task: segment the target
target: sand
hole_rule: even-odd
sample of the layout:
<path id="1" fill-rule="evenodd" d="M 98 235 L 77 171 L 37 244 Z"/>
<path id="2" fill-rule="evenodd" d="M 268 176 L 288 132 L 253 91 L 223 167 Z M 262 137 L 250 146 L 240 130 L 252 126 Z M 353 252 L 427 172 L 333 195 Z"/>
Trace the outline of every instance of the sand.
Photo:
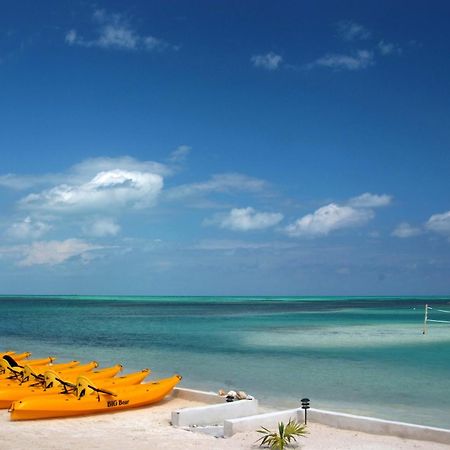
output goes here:
<path id="1" fill-rule="evenodd" d="M 101 415 L 79 418 L 16 422 L 10 422 L 8 413 L 4 410 L 0 412 L 0 449 L 11 450 L 61 449 L 142 450 L 178 450 L 194 450 L 256 449 L 261 448 L 254 442 L 260 437 L 256 432 L 239 434 L 227 439 L 219 438 L 203 433 L 173 428 L 170 424 L 170 411 L 181 408 L 204 405 L 196 402 L 175 398 L 160 403 L 151 407 L 105 415 Z M 448 445 L 390 437 L 337 429 L 316 424 L 310 424 L 308 438 L 298 438 L 299 444 L 297 448 L 308 450 L 450 450 Z"/>

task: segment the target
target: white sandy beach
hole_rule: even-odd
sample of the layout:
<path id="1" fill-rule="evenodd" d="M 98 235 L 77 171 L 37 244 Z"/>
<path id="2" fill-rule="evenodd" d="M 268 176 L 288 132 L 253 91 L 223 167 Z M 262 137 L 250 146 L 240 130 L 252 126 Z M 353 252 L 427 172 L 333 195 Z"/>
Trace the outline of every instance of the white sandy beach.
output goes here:
<path id="1" fill-rule="evenodd" d="M 157 449 L 188 449 L 205 450 L 224 449 L 256 449 L 260 447 L 255 443 L 259 436 L 257 432 L 237 434 L 231 438 L 218 438 L 202 433 L 173 428 L 170 424 L 170 412 L 176 409 L 201 405 L 195 402 L 177 398 L 167 400 L 151 407 L 112 414 L 78 418 L 35 421 L 13 422 L 9 421 L 9 413 L 5 410 L 0 413 L 0 448 L 5 450 L 52 449 L 58 450 L 65 449 Z M 450 449 L 448 445 L 376 435 L 337 429 L 316 424 L 310 424 L 308 438 L 299 438 L 299 448 L 309 450 L 439 450 Z"/>

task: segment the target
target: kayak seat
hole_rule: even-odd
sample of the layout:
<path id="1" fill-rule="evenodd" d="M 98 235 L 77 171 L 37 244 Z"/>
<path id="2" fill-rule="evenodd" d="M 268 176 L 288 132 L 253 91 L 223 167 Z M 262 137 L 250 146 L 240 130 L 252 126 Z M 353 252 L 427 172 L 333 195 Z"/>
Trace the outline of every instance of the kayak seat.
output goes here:
<path id="1" fill-rule="evenodd" d="M 21 384 L 24 382 L 30 381 L 32 378 L 38 381 L 37 385 L 42 384 L 44 378 L 43 375 L 36 373 L 34 369 L 31 366 L 27 365 L 23 367 Z"/>
<path id="2" fill-rule="evenodd" d="M 76 387 L 76 385 L 72 383 L 66 381 L 59 378 L 57 374 L 53 371 L 46 371 L 44 374 L 44 390 L 49 389 L 55 386 L 58 384 L 62 386 L 64 390 L 63 393 L 68 393 L 73 391 Z M 70 391 L 67 389 L 70 388 Z"/>
<path id="3" fill-rule="evenodd" d="M 117 394 L 107 390 L 100 389 L 94 386 L 92 382 L 87 377 L 83 376 L 78 376 L 76 384 L 76 393 L 78 400 L 79 400 L 86 396 L 94 392 L 98 393 L 97 394 L 98 401 L 100 401 L 100 393 L 109 395 L 116 396 Z"/>
<path id="4" fill-rule="evenodd" d="M 21 368 L 24 366 L 20 366 L 10 355 L 3 355 L 2 360 L 6 361 L 11 367 L 17 367 Z"/>
<path id="5" fill-rule="evenodd" d="M 17 364 L 14 359 L 9 357 L 9 355 L 4 355 L 4 357 L 0 359 L 0 374 L 6 374 L 4 373 L 10 374 L 12 378 L 18 378 L 22 373 L 22 371 L 23 367 Z"/>

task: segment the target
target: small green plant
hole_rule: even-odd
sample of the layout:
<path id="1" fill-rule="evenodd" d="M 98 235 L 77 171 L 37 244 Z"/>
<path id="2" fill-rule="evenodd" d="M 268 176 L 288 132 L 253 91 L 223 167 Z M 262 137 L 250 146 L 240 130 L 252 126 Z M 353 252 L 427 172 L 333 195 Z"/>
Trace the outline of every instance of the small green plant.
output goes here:
<path id="1" fill-rule="evenodd" d="M 293 441 L 296 442 L 296 437 L 301 436 L 305 436 L 307 432 L 306 430 L 306 426 L 300 424 L 296 421 L 290 418 L 286 425 L 282 422 L 278 423 L 278 432 L 273 432 L 264 427 L 256 431 L 264 435 L 256 441 L 260 442 L 260 446 L 266 445 L 270 446 L 271 450 L 282 450 Z"/>

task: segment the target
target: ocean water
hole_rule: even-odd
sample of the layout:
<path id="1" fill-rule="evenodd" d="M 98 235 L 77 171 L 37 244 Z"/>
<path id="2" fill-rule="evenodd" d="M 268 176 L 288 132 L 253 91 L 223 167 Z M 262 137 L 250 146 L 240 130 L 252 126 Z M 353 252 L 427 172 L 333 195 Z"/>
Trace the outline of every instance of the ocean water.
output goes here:
<path id="1" fill-rule="evenodd" d="M 450 324 L 430 323 L 428 334 L 422 335 L 425 303 L 431 305 L 430 318 L 450 321 L 450 314 L 437 310 L 450 311 L 450 297 L 357 297 L 148 297 L 0 296 L 0 350 L 32 351 L 34 357 L 54 355 L 61 361 L 75 358 L 85 361 L 95 359 L 105 366 L 122 362 L 128 371 L 151 367 L 153 378 L 179 373 L 183 376 L 182 386 L 209 390 L 228 389 L 243 390 L 257 397 L 263 405 L 284 408 L 298 407 L 301 397 L 310 397 L 312 407 L 329 409 L 427 425 L 450 428 Z"/>

